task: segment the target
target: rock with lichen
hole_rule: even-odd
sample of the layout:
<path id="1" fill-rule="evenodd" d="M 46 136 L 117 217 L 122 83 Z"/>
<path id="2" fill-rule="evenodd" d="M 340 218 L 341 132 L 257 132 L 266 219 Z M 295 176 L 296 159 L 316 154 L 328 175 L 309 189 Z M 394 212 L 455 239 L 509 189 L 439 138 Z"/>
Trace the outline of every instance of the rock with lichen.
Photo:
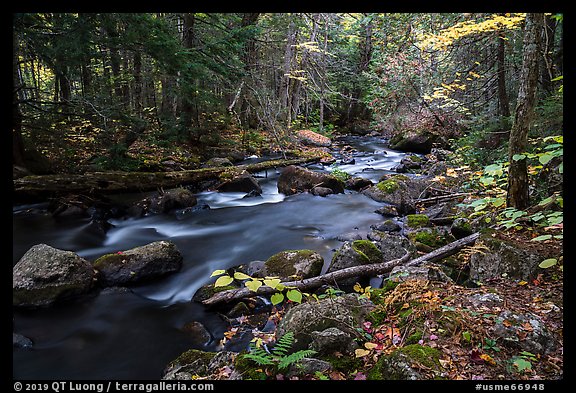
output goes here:
<path id="1" fill-rule="evenodd" d="M 169 241 L 158 241 L 149 244 L 121 252 L 103 255 L 94 262 L 94 268 L 98 271 L 100 282 L 105 286 L 119 286 L 135 284 L 151 280 L 180 270 L 184 259 L 175 244 Z"/>
<path id="2" fill-rule="evenodd" d="M 13 306 L 28 307 L 48 306 L 63 300 L 87 293 L 93 286 L 95 279 L 95 274 L 91 264 L 73 252 L 57 249 L 45 244 L 39 244 L 30 248 L 13 268 Z"/>

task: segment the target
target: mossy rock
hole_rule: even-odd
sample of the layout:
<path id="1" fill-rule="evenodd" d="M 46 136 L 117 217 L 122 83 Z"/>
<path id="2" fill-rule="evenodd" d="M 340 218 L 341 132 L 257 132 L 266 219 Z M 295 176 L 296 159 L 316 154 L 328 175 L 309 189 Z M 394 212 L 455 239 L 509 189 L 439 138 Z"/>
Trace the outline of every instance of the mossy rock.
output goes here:
<path id="1" fill-rule="evenodd" d="M 371 264 L 378 263 L 382 261 L 382 253 L 377 247 L 374 243 L 369 240 L 356 240 L 352 242 L 352 248 L 365 259 L 365 264 Z"/>
<path id="2" fill-rule="evenodd" d="M 441 352 L 434 348 L 417 344 L 411 344 L 398 349 L 387 356 L 381 357 L 375 365 L 370 370 L 367 375 L 367 379 L 372 380 L 416 380 L 425 379 L 425 376 L 419 372 L 419 368 L 423 368 L 438 373 L 442 370 L 439 360 Z M 415 365 L 422 367 L 413 367 Z"/>
<path id="3" fill-rule="evenodd" d="M 382 192 L 388 194 L 392 193 L 397 190 L 398 190 L 400 186 L 399 185 L 397 181 L 393 179 L 389 179 L 387 180 L 381 181 L 376 184 L 376 187 Z"/>
<path id="4" fill-rule="evenodd" d="M 240 288 L 237 286 L 231 285 L 216 287 L 212 284 L 206 284 L 198 289 L 193 296 L 191 300 L 198 302 L 202 302 L 210 298 L 216 294 L 223 291 L 235 289 Z"/>
<path id="5" fill-rule="evenodd" d="M 282 278 L 296 277 L 299 278 L 311 278 L 320 274 L 324 263 L 323 257 L 315 251 L 303 249 L 305 250 L 290 250 L 282 251 L 272 256 L 265 262 L 266 273 L 271 276 L 278 276 Z"/>
<path id="6" fill-rule="evenodd" d="M 434 249 L 441 247 L 449 243 L 449 242 L 445 235 L 436 229 L 434 228 L 423 228 L 419 230 L 412 232 L 408 234 L 408 238 L 415 244 L 418 250 L 419 243 L 428 247 Z M 429 252 L 430 248 L 423 251 Z"/>
<path id="7" fill-rule="evenodd" d="M 164 371 L 164 379 L 180 379 L 181 377 L 177 376 L 176 373 L 185 373 L 194 376 L 205 376 L 208 372 L 209 365 L 215 356 L 216 352 L 209 352 L 193 349 L 191 349 L 184 352 L 168 364 Z"/>
<path id="8" fill-rule="evenodd" d="M 406 225 L 411 228 L 420 228 L 429 226 L 430 222 L 430 220 L 428 216 L 424 214 L 413 214 L 406 216 Z"/>

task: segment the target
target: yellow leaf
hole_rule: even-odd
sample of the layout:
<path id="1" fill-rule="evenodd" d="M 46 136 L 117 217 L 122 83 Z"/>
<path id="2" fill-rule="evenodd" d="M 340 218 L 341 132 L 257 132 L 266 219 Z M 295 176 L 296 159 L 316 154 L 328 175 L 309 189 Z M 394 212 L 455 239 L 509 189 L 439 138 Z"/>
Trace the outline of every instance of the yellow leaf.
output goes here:
<path id="1" fill-rule="evenodd" d="M 356 358 L 358 358 L 366 356 L 370 354 L 370 351 L 369 351 L 365 349 L 360 348 L 355 350 L 355 354 Z"/>
<path id="2" fill-rule="evenodd" d="M 482 359 L 487 363 L 491 365 L 492 366 L 496 366 L 496 363 L 494 359 L 490 356 L 486 354 L 481 354 L 480 357 Z"/>
<path id="3" fill-rule="evenodd" d="M 365 348 L 369 350 L 374 349 L 379 346 L 378 345 L 378 344 L 371 342 L 366 342 L 364 345 Z"/>
<path id="4" fill-rule="evenodd" d="M 517 284 L 523 286 L 528 284 L 528 282 L 526 281 L 521 281 Z"/>
<path id="5" fill-rule="evenodd" d="M 216 281 L 214 285 L 216 287 L 226 286 L 232 283 L 233 282 L 233 278 L 231 276 L 225 275 L 220 277 L 216 280 Z"/>

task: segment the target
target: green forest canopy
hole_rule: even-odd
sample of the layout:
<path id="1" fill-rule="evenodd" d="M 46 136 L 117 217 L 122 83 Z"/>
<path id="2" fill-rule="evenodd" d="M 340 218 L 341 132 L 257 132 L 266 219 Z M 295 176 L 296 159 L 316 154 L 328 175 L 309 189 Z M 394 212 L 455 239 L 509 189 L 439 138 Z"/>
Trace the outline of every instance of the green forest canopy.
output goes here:
<path id="1" fill-rule="evenodd" d="M 335 130 L 374 129 L 388 135 L 427 128 L 452 136 L 467 133 L 509 130 L 516 102 L 522 62 L 524 14 L 434 13 L 34 13 L 14 14 L 13 55 L 13 129 L 14 163 L 38 173 L 51 171 L 68 172 L 81 171 L 88 167 L 104 169 L 146 169 L 156 147 L 186 146 L 191 164 L 197 164 L 208 147 L 231 145 L 239 141 L 247 152 L 265 141 L 270 145 L 281 145 L 294 129 L 306 128 L 328 134 Z M 540 35 L 538 113 L 555 113 L 536 130 L 544 136 L 561 132 L 563 41 L 562 14 L 547 14 Z M 127 153 L 136 141 L 144 144 L 135 162 Z M 51 167 L 37 163 L 47 158 Z"/>

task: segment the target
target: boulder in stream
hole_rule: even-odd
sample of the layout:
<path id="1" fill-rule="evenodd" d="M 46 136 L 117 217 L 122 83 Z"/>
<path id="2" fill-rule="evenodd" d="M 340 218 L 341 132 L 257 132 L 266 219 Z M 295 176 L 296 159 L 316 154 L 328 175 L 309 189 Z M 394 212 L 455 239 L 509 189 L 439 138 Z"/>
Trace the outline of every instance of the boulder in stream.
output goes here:
<path id="1" fill-rule="evenodd" d="M 87 293 L 92 288 L 95 278 L 95 274 L 91 264 L 73 252 L 57 249 L 45 244 L 39 244 L 30 248 L 13 268 L 13 305 L 27 307 L 48 306 L 58 301 Z"/>
<path id="2" fill-rule="evenodd" d="M 180 270 L 182 264 L 183 258 L 181 254 L 174 243 L 167 241 L 159 241 L 125 251 L 116 253 L 103 255 L 94 262 L 94 268 L 98 270 L 101 283 L 105 286 L 119 286 L 135 284 L 153 279 Z"/>
<path id="3" fill-rule="evenodd" d="M 332 260 L 326 272 L 329 273 L 346 268 L 382 262 L 382 253 L 374 243 L 369 240 L 356 240 L 345 242 L 334 254 Z M 352 277 L 352 278 L 341 280 L 339 284 L 346 285 L 353 285 L 360 277 Z"/>
<path id="4" fill-rule="evenodd" d="M 274 276 L 278 276 L 283 279 L 293 278 L 304 279 L 320 275 L 324 262 L 323 257 L 318 253 L 312 250 L 286 250 L 278 253 L 270 257 L 264 264 L 266 275 Z"/>
<path id="5" fill-rule="evenodd" d="M 334 176 L 329 174 L 311 171 L 311 170 L 292 165 L 284 169 L 278 179 L 278 191 L 286 195 L 292 195 L 301 192 L 307 192 L 316 187 L 322 187 L 331 189 L 332 193 L 344 193 L 344 183 Z"/>
<path id="6" fill-rule="evenodd" d="M 243 172 L 243 173 L 230 179 L 225 181 L 216 188 L 220 192 L 240 192 L 249 193 L 253 192 L 259 195 L 263 192 L 257 180 L 246 171 Z"/>
<path id="7" fill-rule="evenodd" d="M 411 214 L 415 212 L 415 201 L 423 197 L 428 183 L 425 179 L 418 177 L 411 177 L 400 174 L 394 175 L 384 175 L 377 184 L 362 191 L 362 193 L 378 202 L 382 202 L 395 206 L 399 214 Z"/>

